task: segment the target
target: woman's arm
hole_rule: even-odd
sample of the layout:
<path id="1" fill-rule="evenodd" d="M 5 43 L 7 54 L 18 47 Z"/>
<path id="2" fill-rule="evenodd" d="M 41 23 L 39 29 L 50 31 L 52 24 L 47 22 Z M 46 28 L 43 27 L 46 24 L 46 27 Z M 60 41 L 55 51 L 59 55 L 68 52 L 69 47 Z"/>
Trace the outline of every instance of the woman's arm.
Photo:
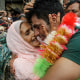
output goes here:
<path id="1" fill-rule="evenodd" d="M 13 65 L 14 60 L 18 57 L 17 56 L 16 54 L 12 54 L 12 59 L 10 61 L 10 72 L 14 75 L 15 75 L 15 71 Z"/>

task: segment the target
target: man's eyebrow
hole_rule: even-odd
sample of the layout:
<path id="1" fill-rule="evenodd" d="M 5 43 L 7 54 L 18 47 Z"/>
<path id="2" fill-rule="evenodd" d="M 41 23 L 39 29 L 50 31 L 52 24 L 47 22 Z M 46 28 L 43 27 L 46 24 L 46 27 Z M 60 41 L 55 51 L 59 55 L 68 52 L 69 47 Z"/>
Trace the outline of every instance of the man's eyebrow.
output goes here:
<path id="1" fill-rule="evenodd" d="M 38 27 L 42 24 L 33 24 L 35 25 L 31 25 L 34 27 Z"/>

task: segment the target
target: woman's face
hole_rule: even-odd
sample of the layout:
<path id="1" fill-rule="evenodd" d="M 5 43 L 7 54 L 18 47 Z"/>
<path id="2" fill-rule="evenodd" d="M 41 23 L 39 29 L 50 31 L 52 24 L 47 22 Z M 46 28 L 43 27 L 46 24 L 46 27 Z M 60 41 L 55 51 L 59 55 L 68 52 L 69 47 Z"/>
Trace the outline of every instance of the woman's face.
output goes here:
<path id="1" fill-rule="evenodd" d="M 21 24 L 20 30 L 20 34 L 23 39 L 31 45 L 35 47 L 39 47 L 40 42 L 39 44 L 39 42 L 34 35 L 34 34 L 33 30 L 32 30 L 30 25 L 26 22 L 25 22 Z"/>

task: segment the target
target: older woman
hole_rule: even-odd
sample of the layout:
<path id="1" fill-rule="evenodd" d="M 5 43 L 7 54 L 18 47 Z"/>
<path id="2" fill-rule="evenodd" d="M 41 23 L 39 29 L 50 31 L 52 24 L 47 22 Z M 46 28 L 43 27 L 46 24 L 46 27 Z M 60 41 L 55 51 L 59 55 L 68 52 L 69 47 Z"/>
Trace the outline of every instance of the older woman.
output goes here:
<path id="1" fill-rule="evenodd" d="M 34 74 L 33 73 L 33 69 L 32 71 L 34 63 L 37 57 L 38 57 L 38 53 L 39 53 L 37 50 L 39 46 L 39 42 L 37 40 L 34 35 L 34 33 L 30 25 L 26 22 L 24 22 L 20 20 L 21 21 L 14 22 L 11 26 L 8 31 L 7 38 L 7 42 L 8 46 L 13 53 L 13 55 L 16 55 L 17 57 L 17 58 L 13 60 L 13 67 L 15 71 L 15 76 L 16 80 L 18 79 L 19 80 L 27 80 L 25 79 L 31 80 L 35 78 Z"/>

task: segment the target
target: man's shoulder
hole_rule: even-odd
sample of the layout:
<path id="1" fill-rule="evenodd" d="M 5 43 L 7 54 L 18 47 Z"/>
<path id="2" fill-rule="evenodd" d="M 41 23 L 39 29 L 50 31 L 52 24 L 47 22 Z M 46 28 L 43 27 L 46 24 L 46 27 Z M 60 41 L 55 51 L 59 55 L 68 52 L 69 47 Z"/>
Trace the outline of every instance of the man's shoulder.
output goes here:
<path id="1" fill-rule="evenodd" d="M 62 55 L 62 57 L 64 57 L 71 60 L 76 63 L 80 65 L 80 30 L 76 32 L 69 41 L 69 43 L 67 45 L 67 50 L 64 51 Z"/>
<path id="2" fill-rule="evenodd" d="M 80 45 L 80 30 L 78 30 L 71 38 L 68 43 L 69 47 L 70 45 L 74 45 L 78 44 L 80 47 L 79 43 Z"/>
<path id="3" fill-rule="evenodd" d="M 80 51 L 80 30 L 78 31 L 72 36 L 67 45 L 66 44 L 67 50 L 65 51 L 76 51 L 74 50 L 79 51 Z"/>

